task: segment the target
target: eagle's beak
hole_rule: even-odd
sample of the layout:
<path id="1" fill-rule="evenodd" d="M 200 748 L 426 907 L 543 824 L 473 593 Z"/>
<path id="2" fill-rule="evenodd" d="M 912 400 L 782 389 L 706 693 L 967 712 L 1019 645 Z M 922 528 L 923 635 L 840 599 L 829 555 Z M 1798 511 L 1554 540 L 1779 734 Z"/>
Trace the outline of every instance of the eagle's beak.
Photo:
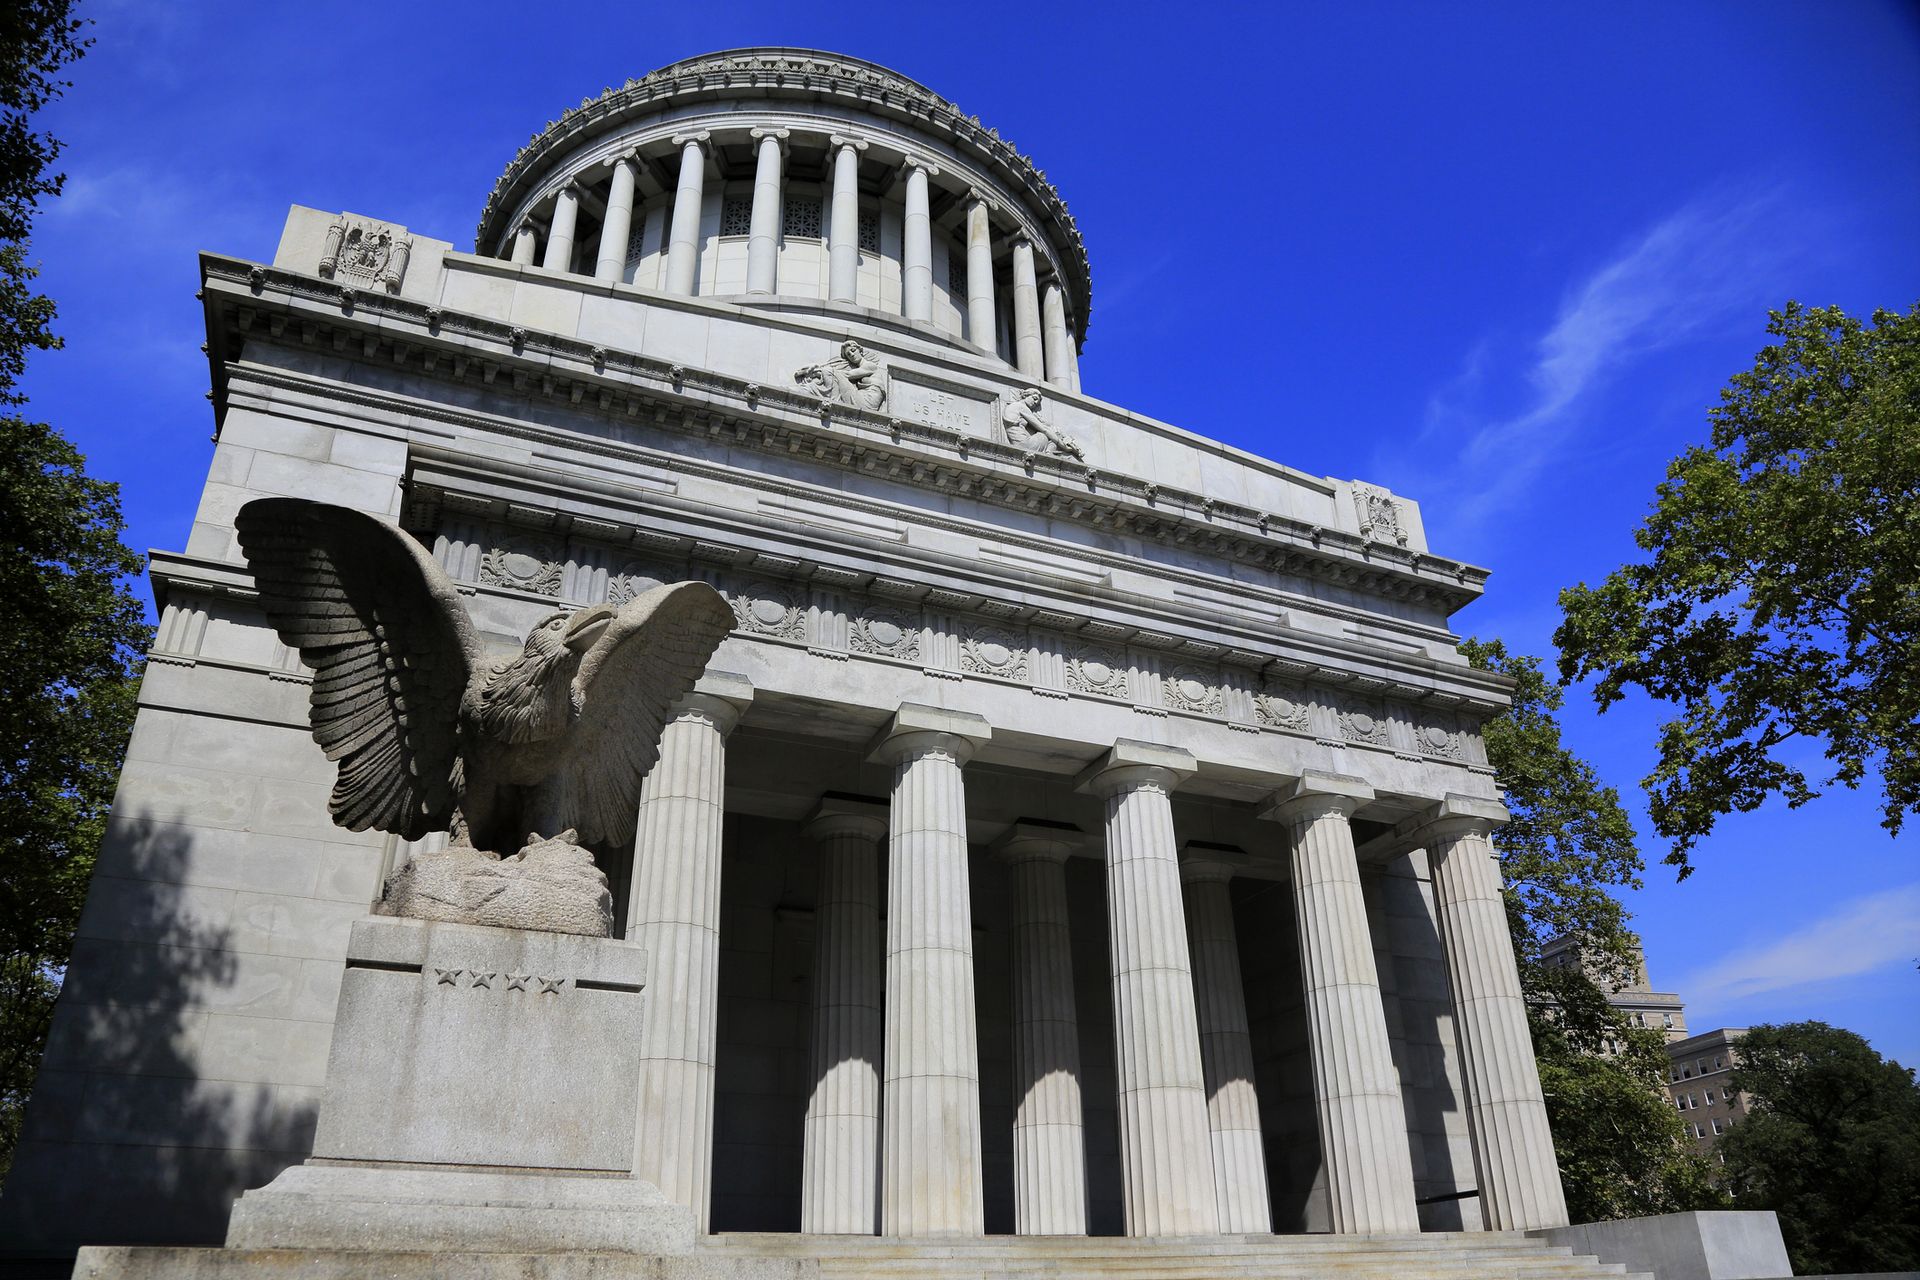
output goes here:
<path id="1" fill-rule="evenodd" d="M 605 605 L 596 605 L 573 614 L 568 623 L 564 638 L 565 645 L 574 652 L 585 652 L 597 641 L 615 616 L 615 610 Z"/>

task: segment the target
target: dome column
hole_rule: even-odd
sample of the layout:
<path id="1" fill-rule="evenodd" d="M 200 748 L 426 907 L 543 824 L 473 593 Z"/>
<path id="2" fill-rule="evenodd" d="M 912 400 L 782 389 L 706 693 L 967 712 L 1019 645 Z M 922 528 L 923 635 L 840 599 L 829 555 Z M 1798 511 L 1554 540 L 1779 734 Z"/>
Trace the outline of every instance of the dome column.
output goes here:
<path id="1" fill-rule="evenodd" d="M 906 180 L 903 227 L 903 314 L 908 320 L 930 321 L 932 306 L 932 255 L 928 179 L 938 169 L 910 156 L 905 162 Z"/>
<path id="2" fill-rule="evenodd" d="M 1022 235 L 1013 244 L 1014 288 L 1014 330 L 1016 354 L 1016 366 L 1022 374 L 1036 381 L 1044 378 L 1044 353 L 1033 243 Z"/>
<path id="3" fill-rule="evenodd" d="M 523 221 L 515 233 L 512 246 L 511 261 L 516 265 L 524 266 L 531 265 L 535 262 L 537 250 L 537 232 L 530 222 Z"/>
<path id="4" fill-rule="evenodd" d="M 976 189 L 969 192 L 966 218 L 967 240 L 967 297 L 969 336 L 972 344 L 989 354 L 997 351 L 997 329 L 991 233 L 991 203 Z"/>
<path id="5" fill-rule="evenodd" d="M 704 132 L 675 136 L 674 143 L 682 147 L 682 159 L 672 214 L 668 252 L 666 293 L 690 297 L 695 290 L 700 248 L 700 229 L 704 191 L 705 161 L 704 145 L 711 134 Z"/>
<path id="6" fill-rule="evenodd" d="M 829 300 L 837 302 L 856 303 L 858 292 L 858 188 L 859 152 L 868 148 L 866 142 L 834 134 L 829 140 L 834 152 L 832 169 L 831 206 L 829 226 Z"/>
<path id="7" fill-rule="evenodd" d="M 577 185 L 570 180 L 557 194 L 542 266 L 548 270 L 566 272 L 571 270 L 578 214 L 579 192 Z"/>
<path id="8" fill-rule="evenodd" d="M 1058 281 L 1049 280 L 1043 291 L 1044 350 L 1046 380 L 1053 385 L 1072 390 L 1069 353 L 1072 343 L 1072 337 L 1067 324 L 1063 292 Z"/>
<path id="9" fill-rule="evenodd" d="M 619 282 L 624 276 L 630 237 L 637 172 L 634 157 L 630 154 L 621 156 L 614 161 L 605 217 L 598 250 L 595 277 L 600 280 Z"/>
<path id="10" fill-rule="evenodd" d="M 777 292 L 778 247 L 783 204 L 782 172 L 785 140 L 790 134 L 786 129 L 756 129 L 750 133 L 757 142 L 757 162 L 751 209 L 747 269 L 747 294 L 752 295 L 771 295 Z"/>

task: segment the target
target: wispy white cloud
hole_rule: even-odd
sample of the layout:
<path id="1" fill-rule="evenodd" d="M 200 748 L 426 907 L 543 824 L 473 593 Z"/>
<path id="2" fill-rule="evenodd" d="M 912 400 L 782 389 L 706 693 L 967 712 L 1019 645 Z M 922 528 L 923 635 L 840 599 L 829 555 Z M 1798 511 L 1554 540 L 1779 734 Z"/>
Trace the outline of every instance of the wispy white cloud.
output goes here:
<path id="1" fill-rule="evenodd" d="M 1775 941 L 1736 952 L 1679 981 L 1677 986 L 1695 1006 L 1731 1007 L 1760 996 L 1857 976 L 1898 964 L 1912 965 L 1920 956 L 1920 882 L 1895 887 L 1855 899 Z"/>
<path id="2" fill-rule="evenodd" d="M 1718 191 L 1697 198 L 1635 236 L 1566 292 L 1550 325 L 1515 354 L 1519 371 L 1502 377 L 1502 345 L 1483 338 L 1469 351 L 1461 371 L 1431 398 L 1423 443 L 1448 448 L 1462 501 L 1450 511 L 1450 524 L 1474 526 L 1510 503 L 1544 468 L 1589 446 L 1581 413 L 1598 392 L 1637 360 L 1738 319 L 1747 320 L 1768 301 L 1794 240 L 1776 226 L 1787 205 L 1779 190 Z M 1516 393 L 1517 408 L 1489 413 L 1485 403 L 1504 390 Z"/>

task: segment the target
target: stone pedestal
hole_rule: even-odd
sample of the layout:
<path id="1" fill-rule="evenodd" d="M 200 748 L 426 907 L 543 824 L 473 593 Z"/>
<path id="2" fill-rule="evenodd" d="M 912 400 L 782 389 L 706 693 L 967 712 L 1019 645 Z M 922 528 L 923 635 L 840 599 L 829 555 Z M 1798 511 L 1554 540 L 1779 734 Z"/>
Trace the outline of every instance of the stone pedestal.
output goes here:
<path id="1" fill-rule="evenodd" d="M 632 1175 L 634 1076 L 639 1064 L 646 954 L 620 940 L 376 916 L 352 927 L 312 1159 L 240 1198 L 230 1220 L 227 1243 L 232 1249 L 472 1251 L 594 1250 L 680 1254 L 693 1248 L 694 1214 Z"/>

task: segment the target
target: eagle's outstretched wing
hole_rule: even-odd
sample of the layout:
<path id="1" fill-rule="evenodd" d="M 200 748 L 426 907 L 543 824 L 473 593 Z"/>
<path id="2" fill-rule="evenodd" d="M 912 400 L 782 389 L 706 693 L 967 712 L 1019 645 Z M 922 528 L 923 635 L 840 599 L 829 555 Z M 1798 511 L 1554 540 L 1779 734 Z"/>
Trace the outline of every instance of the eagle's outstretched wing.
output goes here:
<path id="1" fill-rule="evenodd" d="M 461 790 L 458 716 L 462 695 L 482 661 L 479 641 L 453 583 L 415 540 L 377 518 L 343 507 L 290 498 L 251 501 L 238 512 L 235 525 L 268 619 L 281 638 L 315 672 L 309 706 L 313 737 L 339 768 L 329 807 L 336 823 L 351 830 L 380 829 L 410 840 L 450 825 Z"/>
<path id="2" fill-rule="evenodd" d="M 574 826 L 583 841 L 618 848 L 633 840 L 641 779 L 657 761 L 660 737 L 673 702 L 689 691 L 736 620 L 719 592 L 702 582 L 684 582 L 651 589 L 625 604 L 585 656 L 573 682 L 574 721 L 564 738 L 557 766 L 544 784 L 541 808 Z"/>

